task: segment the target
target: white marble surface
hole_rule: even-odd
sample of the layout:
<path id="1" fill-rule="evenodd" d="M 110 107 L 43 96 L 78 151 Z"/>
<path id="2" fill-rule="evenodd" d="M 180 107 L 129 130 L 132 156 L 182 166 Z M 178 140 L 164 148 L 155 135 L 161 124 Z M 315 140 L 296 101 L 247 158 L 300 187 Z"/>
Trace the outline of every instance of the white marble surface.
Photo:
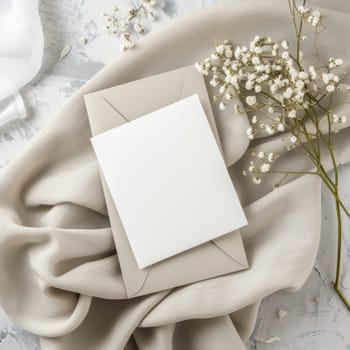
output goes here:
<path id="1" fill-rule="evenodd" d="M 117 3 L 121 8 L 128 9 L 128 4 L 139 2 L 134 0 L 40 0 L 40 13 L 43 24 L 45 37 L 45 48 L 44 61 L 39 75 L 22 92 L 29 114 L 28 119 L 14 122 L 0 129 L 0 167 L 4 167 L 29 141 L 75 91 L 100 69 L 119 54 L 119 42 L 114 38 L 109 37 L 103 30 L 103 20 L 99 14 Z M 303 288 L 298 293 L 279 292 L 265 299 L 260 310 L 257 325 L 247 348 L 258 350 L 330 350 L 350 350 L 350 313 L 344 308 L 331 288 L 331 282 L 334 275 L 336 238 L 335 231 L 335 218 L 332 199 L 323 188 L 323 206 L 322 239 L 315 267 Z M 0 350 L 36 350 L 40 348 L 38 339 L 17 327 L 5 314 L 0 311 Z M 165 0 L 165 6 L 157 23 L 149 24 L 147 28 L 154 28 L 174 17 L 208 6 L 222 0 Z M 341 175 L 344 201 L 350 206 L 350 166 L 341 166 Z M 350 224 L 346 222 L 344 230 L 344 266 L 349 266 L 350 250 Z M 350 271 L 343 276 L 343 288 L 350 298 Z M 68 56 L 59 62 L 60 51 L 68 44 L 72 45 L 72 50 Z M 276 312 L 281 309 L 288 311 L 284 318 L 279 319 Z M 87 45 L 80 44 L 81 37 L 86 37 L 88 41 Z"/>

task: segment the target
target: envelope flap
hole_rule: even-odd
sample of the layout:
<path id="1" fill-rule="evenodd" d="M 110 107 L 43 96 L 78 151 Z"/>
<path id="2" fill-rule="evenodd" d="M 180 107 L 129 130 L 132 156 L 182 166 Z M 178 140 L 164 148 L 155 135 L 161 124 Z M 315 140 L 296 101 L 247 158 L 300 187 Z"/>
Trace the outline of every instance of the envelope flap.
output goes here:
<path id="1" fill-rule="evenodd" d="M 239 229 L 217 239 L 218 243 L 211 241 L 191 249 L 160 263 L 153 265 L 152 270 L 147 277 L 140 290 L 132 296 L 147 294 L 156 290 L 164 289 L 164 285 L 170 288 L 178 286 L 177 281 L 181 280 L 183 285 L 193 282 L 202 280 L 233 272 L 242 270 L 249 267 L 247 263 L 243 244 Z M 230 250 L 232 246 L 236 246 L 234 250 Z"/>
<path id="2" fill-rule="evenodd" d="M 100 91 L 94 94 L 101 95 L 113 105 L 116 110 L 129 121 L 178 101 L 188 77 L 189 73 L 195 69 L 192 67 L 186 67 L 138 80 Z"/>
<path id="3" fill-rule="evenodd" d="M 91 129 L 93 135 L 97 135 L 104 132 L 121 125 L 127 122 L 121 113 L 105 98 L 103 94 L 97 93 L 92 93 L 84 96 L 87 109 L 88 113 L 89 121 Z"/>
<path id="4" fill-rule="evenodd" d="M 243 245 L 241 235 L 239 230 L 237 230 L 228 235 L 225 235 L 211 241 L 215 246 L 225 254 L 231 258 L 231 259 L 244 267 L 248 268 L 249 267 L 246 255 L 244 249 L 242 249 Z"/>

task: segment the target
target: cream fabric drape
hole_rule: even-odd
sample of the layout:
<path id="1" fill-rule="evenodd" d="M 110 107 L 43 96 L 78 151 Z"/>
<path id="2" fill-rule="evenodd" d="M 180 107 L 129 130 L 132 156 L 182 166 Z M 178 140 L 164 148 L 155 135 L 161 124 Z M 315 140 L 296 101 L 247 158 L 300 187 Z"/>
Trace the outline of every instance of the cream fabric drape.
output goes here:
<path id="1" fill-rule="evenodd" d="M 215 6 L 175 21 L 142 39 L 136 48 L 123 55 L 96 75 L 75 95 L 34 139 L 23 153 L 9 164 L 0 174 L 0 302 L 7 313 L 23 328 L 41 336 L 42 350 L 130 349 L 151 350 L 180 350 L 245 349 L 244 343 L 252 331 L 261 298 L 281 289 L 294 291 L 301 287 L 312 268 L 317 251 L 320 233 L 320 181 L 315 175 L 303 176 L 273 190 L 277 178 L 269 177 L 258 187 L 240 174 L 254 148 L 268 150 L 282 145 L 282 135 L 260 140 L 260 146 L 248 145 L 245 133 L 246 115 L 232 118 L 214 109 L 226 158 L 233 162 L 230 171 L 245 208 L 249 224 L 242 232 L 251 269 L 148 296 L 127 300 L 110 229 L 96 162 L 89 140 L 90 132 L 83 97 L 86 93 L 190 64 L 207 56 L 212 50 L 214 42 L 230 38 L 236 43 L 245 43 L 257 34 L 268 34 L 278 39 L 293 39 L 286 0 L 233 0 L 225 5 Z M 320 53 L 344 58 L 347 66 L 350 46 L 342 44 L 340 38 L 347 38 L 350 24 L 350 3 L 346 0 L 319 0 L 312 3 L 328 14 L 325 20 L 328 28 L 321 38 Z M 310 165 L 300 152 L 288 152 L 277 161 L 279 166 L 309 169 Z M 350 160 L 350 131 L 346 128 L 337 135 L 337 156 L 342 163 Z"/>

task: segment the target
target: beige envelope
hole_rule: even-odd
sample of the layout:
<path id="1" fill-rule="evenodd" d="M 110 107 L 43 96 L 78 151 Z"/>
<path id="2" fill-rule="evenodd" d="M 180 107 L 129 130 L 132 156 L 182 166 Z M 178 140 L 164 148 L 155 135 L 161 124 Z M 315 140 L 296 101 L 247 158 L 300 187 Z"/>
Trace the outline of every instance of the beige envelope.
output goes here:
<path id="1" fill-rule="evenodd" d="M 248 268 L 248 265 L 240 233 L 238 230 L 196 247 L 144 269 L 139 269 L 131 249 L 117 210 L 101 172 L 101 179 L 112 229 L 125 286 L 128 297 L 135 297 L 179 286 Z M 203 76 L 190 66 L 103 90 L 88 94 L 85 98 L 92 134 L 96 135 L 177 101 L 194 94 L 199 96 L 211 127 L 219 145 L 220 143 Z"/>

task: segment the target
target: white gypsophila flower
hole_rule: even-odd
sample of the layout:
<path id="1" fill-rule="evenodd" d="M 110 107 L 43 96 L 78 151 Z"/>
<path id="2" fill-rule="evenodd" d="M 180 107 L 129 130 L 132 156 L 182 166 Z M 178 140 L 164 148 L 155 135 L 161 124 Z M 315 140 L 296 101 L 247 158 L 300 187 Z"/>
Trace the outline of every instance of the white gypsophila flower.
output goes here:
<path id="1" fill-rule="evenodd" d="M 259 157 L 257 158 L 263 159 L 265 156 L 265 152 L 261 152 L 263 151 L 259 152 L 257 156 Z"/>
<path id="2" fill-rule="evenodd" d="M 256 167 L 254 163 L 255 162 L 250 162 L 250 164 L 248 168 L 248 170 L 251 174 L 252 173 L 256 172 Z"/>
<path id="3" fill-rule="evenodd" d="M 309 72 L 311 80 L 315 80 L 317 78 L 317 74 L 316 70 L 314 66 L 310 66 L 309 68 Z"/>
<path id="4" fill-rule="evenodd" d="M 255 85 L 254 90 L 256 93 L 260 93 L 262 90 L 262 89 L 261 85 Z"/>
<path id="5" fill-rule="evenodd" d="M 257 101 L 256 102 L 256 97 L 254 96 L 247 96 L 246 98 L 246 102 L 249 106 L 253 106 L 255 105 Z"/>
<path id="6" fill-rule="evenodd" d="M 287 99 L 289 99 L 293 94 L 293 89 L 290 87 L 288 87 L 283 94 L 283 97 Z"/>
<path id="7" fill-rule="evenodd" d="M 337 87 L 338 90 L 342 92 L 346 92 L 350 91 L 350 85 L 346 84 L 339 84 Z"/>
<path id="8" fill-rule="evenodd" d="M 335 62 L 333 58 L 329 58 L 329 62 L 328 66 L 331 70 L 332 69 L 336 68 L 336 66 Z"/>
<path id="9" fill-rule="evenodd" d="M 287 59 L 289 58 L 289 52 L 288 51 L 284 51 L 281 56 L 282 58 L 286 60 Z"/>
<path id="10" fill-rule="evenodd" d="M 254 73 L 250 73 L 248 76 L 248 80 L 253 81 L 256 79 L 256 74 Z"/>
<path id="11" fill-rule="evenodd" d="M 322 73 L 322 79 L 325 84 L 333 83 L 334 84 L 339 82 L 339 77 L 336 75 L 332 73 Z"/>
<path id="12" fill-rule="evenodd" d="M 332 84 L 328 85 L 326 87 L 327 92 L 334 92 L 335 90 L 335 86 Z"/>
<path id="13" fill-rule="evenodd" d="M 278 158 L 278 154 L 273 152 L 270 152 L 267 157 L 267 158 L 270 163 L 274 161 Z"/>
<path id="14" fill-rule="evenodd" d="M 218 45 L 216 47 L 216 52 L 220 55 L 222 55 L 225 51 L 225 46 L 222 44 Z"/>
<path id="15" fill-rule="evenodd" d="M 300 5 L 297 7 L 297 11 L 298 15 L 303 17 L 303 16 L 307 15 L 310 11 L 310 9 L 305 7 L 306 6 Z"/>
<path id="16" fill-rule="evenodd" d="M 249 165 L 248 170 L 250 173 L 254 173 L 256 171 L 256 167 L 253 165 Z"/>
<path id="17" fill-rule="evenodd" d="M 213 52 L 215 53 L 212 53 L 210 57 L 212 61 L 219 63 L 220 59 L 220 54 L 217 52 Z"/>
<path id="18" fill-rule="evenodd" d="M 297 137 L 294 135 L 290 137 L 290 141 L 293 143 L 296 143 L 297 141 Z"/>
<path id="19" fill-rule="evenodd" d="M 227 100 L 232 100 L 233 99 L 233 95 L 232 92 L 226 92 L 225 97 Z"/>
<path id="20" fill-rule="evenodd" d="M 272 93 L 276 93 L 278 89 L 278 85 L 276 84 L 272 84 L 270 87 L 270 89 Z"/>
<path id="21" fill-rule="evenodd" d="M 296 118 L 296 110 L 292 110 L 288 112 L 288 118 Z"/>
<path id="22" fill-rule="evenodd" d="M 343 59 L 339 58 L 336 59 L 332 57 L 331 58 L 330 56 L 329 61 L 328 67 L 331 69 L 333 69 L 338 67 L 342 65 L 343 63 Z"/>
<path id="23" fill-rule="evenodd" d="M 314 10 L 308 18 L 307 20 L 311 25 L 316 27 L 320 22 L 321 18 L 321 14 L 318 10 Z"/>
<path id="24" fill-rule="evenodd" d="M 261 178 L 259 176 L 255 176 L 252 178 L 254 183 L 257 184 L 261 184 Z"/>
<path id="25" fill-rule="evenodd" d="M 239 107 L 238 104 L 235 104 L 234 107 L 234 112 L 236 113 L 240 113 L 241 112 Z"/>
<path id="26" fill-rule="evenodd" d="M 343 59 L 342 58 L 339 58 L 335 59 L 335 62 L 336 66 L 341 66 L 343 63 Z"/>
<path id="27" fill-rule="evenodd" d="M 303 107 L 306 109 L 309 109 L 310 107 L 310 103 L 307 101 L 303 103 Z"/>
<path id="28" fill-rule="evenodd" d="M 338 123 L 342 124 L 346 123 L 347 119 L 346 116 L 340 116 L 336 114 L 333 114 L 332 117 L 332 122 L 334 123 Z"/>
<path id="29" fill-rule="evenodd" d="M 254 85 L 252 81 L 248 79 L 245 85 L 245 88 L 248 90 L 252 90 L 253 86 Z"/>
<path id="30" fill-rule="evenodd" d="M 251 60 L 252 62 L 252 64 L 257 65 L 261 64 L 260 63 L 260 58 L 257 56 L 253 56 Z"/>
<path id="31" fill-rule="evenodd" d="M 239 89 L 238 83 L 239 81 L 239 77 L 236 75 L 232 75 L 232 77 L 230 79 L 231 84 L 237 89 Z"/>
<path id="32" fill-rule="evenodd" d="M 251 122 L 252 124 L 256 124 L 258 122 L 258 118 L 255 114 L 253 117 L 252 115 Z"/>
<path id="33" fill-rule="evenodd" d="M 112 6 L 112 13 L 103 12 L 101 16 L 105 17 L 107 23 L 105 27 L 108 32 L 119 37 L 122 43 L 120 48 L 124 51 L 126 51 L 134 46 L 134 42 L 131 37 L 131 33 L 139 35 L 143 35 L 145 32 L 144 28 L 141 23 L 141 19 L 144 17 L 147 17 L 151 19 L 155 19 L 155 6 L 161 8 L 162 4 L 162 0 L 143 0 L 139 6 L 135 6 L 128 9 L 127 14 L 123 17 L 120 12 L 118 6 Z"/>
<path id="34" fill-rule="evenodd" d="M 263 50 L 262 49 L 262 48 L 258 46 L 254 48 L 254 52 L 258 54 L 261 54 Z"/>
<path id="35" fill-rule="evenodd" d="M 194 65 L 198 72 L 199 72 L 204 75 L 208 75 L 209 74 L 209 70 L 207 68 L 205 64 L 202 64 L 198 62 L 196 62 L 195 65 Z"/>
<path id="36" fill-rule="evenodd" d="M 119 20 L 119 25 L 118 30 L 124 32 L 128 30 L 129 24 L 129 20 L 127 19 L 125 20 Z"/>
<path id="37" fill-rule="evenodd" d="M 269 163 L 263 163 L 260 168 L 260 171 L 263 173 L 269 172 L 271 167 Z"/>
<path id="38" fill-rule="evenodd" d="M 271 67 L 273 71 L 278 72 L 280 72 L 282 70 L 282 66 L 279 64 L 277 64 L 273 63 Z M 287 63 L 287 58 L 286 61 Z"/>
<path id="39" fill-rule="evenodd" d="M 253 138 L 254 140 L 254 136 L 256 132 L 256 129 L 252 128 L 254 127 L 249 126 L 246 131 L 248 138 L 252 140 Z"/>
<path id="40" fill-rule="evenodd" d="M 285 126 L 281 123 L 280 122 L 277 126 L 277 130 L 281 132 L 285 131 Z"/>
<path id="41" fill-rule="evenodd" d="M 219 85 L 220 83 L 220 78 L 219 80 L 218 76 L 214 75 L 212 79 L 211 79 L 209 83 L 210 83 L 211 86 L 215 87 Z"/>
<path id="42" fill-rule="evenodd" d="M 305 82 L 302 80 L 297 80 L 295 83 L 295 87 L 299 90 L 303 89 L 305 85 Z"/>
<path id="43" fill-rule="evenodd" d="M 226 103 L 222 101 L 221 103 L 220 101 L 219 107 L 221 111 L 222 109 L 222 111 L 226 109 Z"/>
<path id="44" fill-rule="evenodd" d="M 340 119 L 340 116 L 336 114 L 334 114 L 333 113 L 332 118 L 333 123 L 338 123 Z"/>
<path id="45" fill-rule="evenodd" d="M 224 52 L 226 57 L 228 58 L 232 58 L 233 56 L 233 52 L 231 48 L 226 48 Z"/>
<path id="46" fill-rule="evenodd" d="M 287 50 L 289 46 L 287 41 L 285 40 L 284 39 L 281 43 L 281 47 L 286 50 Z"/>
<path id="47" fill-rule="evenodd" d="M 143 27 L 140 23 L 135 23 L 134 25 L 134 29 L 137 33 L 142 34 L 144 34 L 145 31 Z"/>
<path id="48" fill-rule="evenodd" d="M 219 88 L 219 90 L 220 94 L 224 94 L 227 90 L 227 85 L 225 84 L 223 85 Z"/>
<path id="49" fill-rule="evenodd" d="M 272 125 L 265 125 L 265 129 L 266 131 L 269 135 L 273 135 L 275 132 L 275 127 Z"/>
<path id="50" fill-rule="evenodd" d="M 298 75 L 300 79 L 304 80 L 308 79 L 308 73 L 304 71 L 300 71 Z"/>
<path id="51" fill-rule="evenodd" d="M 120 37 L 122 43 L 121 46 L 122 51 L 126 51 L 134 46 L 134 42 L 131 40 L 130 35 L 129 33 L 122 33 Z"/>
<path id="52" fill-rule="evenodd" d="M 330 80 L 329 74 L 325 73 L 322 73 L 322 79 L 325 84 L 328 84 Z"/>
<path id="53" fill-rule="evenodd" d="M 144 6 L 152 8 L 157 5 L 157 4 L 159 0 L 158 1 L 156 0 L 145 0 L 143 1 L 144 5 Z"/>

